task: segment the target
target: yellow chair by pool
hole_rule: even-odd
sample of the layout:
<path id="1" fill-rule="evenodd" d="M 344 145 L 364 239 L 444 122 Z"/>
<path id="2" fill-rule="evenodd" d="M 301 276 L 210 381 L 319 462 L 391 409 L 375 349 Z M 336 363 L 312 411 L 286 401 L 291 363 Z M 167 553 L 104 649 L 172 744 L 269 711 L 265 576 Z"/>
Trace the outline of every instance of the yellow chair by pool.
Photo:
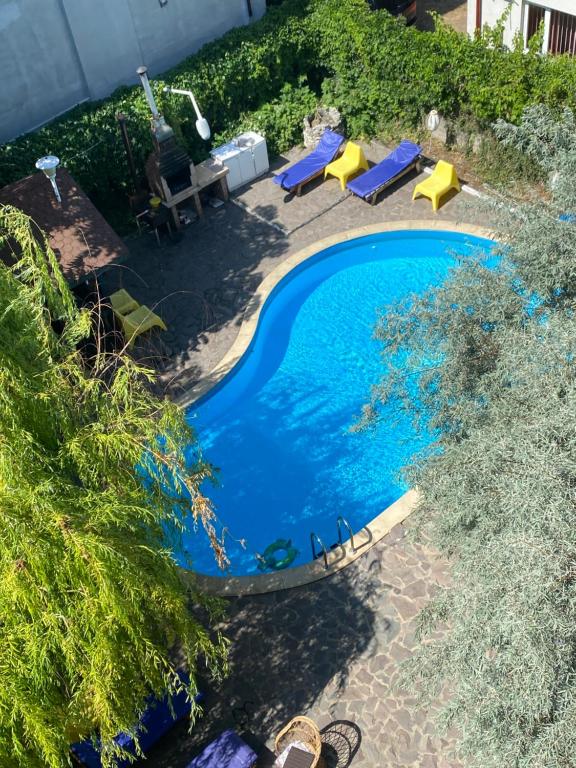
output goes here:
<path id="1" fill-rule="evenodd" d="M 324 177 L 331 174 L 340 180 L 341 189 L 345 191 L 347 180 L 362 170 L 368 170 L 369 167 L 361 147 L 353 142 L 348 142 L 342 156 L 336 160 L 327 165 L 324 172 Z"/>
<path id="2" fill-rule="evenodd" d="M 162 319 L 145 305 L 141 305 L 134 311 L 126 315 L 117 315 L 122 325 L 125 338 L 129 346 L 132 346 L 136 337 L 156 326 L 165 331 L 168 329 Z"/>
<path id="3" fill-rule="evenodd" d="M 138 309 L 140 305 L 125 289 L 121 289 L 110 295 L 110 302 L 112 309 L 117 316 L 121 316 L 126 315 Z"/>
<path id="4" fill-rule="evenodd" d="M 413 195 L 413 201 L 419 195 L 429 198 L 432 202 L 433 212 L 438 210 L 440 198 L 452 189 L 460 192 L 460 184 L 455 169 L 453 165 L 439 159 L 430 177 L 416 185 Z"/>

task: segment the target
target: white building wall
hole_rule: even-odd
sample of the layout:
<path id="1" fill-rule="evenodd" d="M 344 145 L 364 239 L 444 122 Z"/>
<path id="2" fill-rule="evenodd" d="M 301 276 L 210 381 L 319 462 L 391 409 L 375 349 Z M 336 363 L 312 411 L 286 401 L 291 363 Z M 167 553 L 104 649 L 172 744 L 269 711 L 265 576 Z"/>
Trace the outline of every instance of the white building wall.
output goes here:
<path id="1" fill-rule="evenodd" d="M 252 0 L 253 17 L 249 17 L 247 0 L 0 0 L 0 144 L 37 127 L 84 100 L 107 97 L 118 85 L 137 83 L 136 68 L 142 64 L 146 65 L 152 75 L 158 74 L 196 51 L 205 43 L 220 36 L 231 28 L 260 18 L 265 13 L 265 0 Z"/>
<path id="2" fill-rule="evenodd" d="M 505 25 L 504 38 L 504 44 L 511 46 L 516 33 L 523 30 L 523 13 L 527 0 L 482 0 L 482 25 L 494 26 L 509 8 L 509 17 Z M 576 15 L 576 0 L 535 0 L 534 4 L 554 10 Z M 474 34 L 476 26 L 476 0 L 468 0 L 467 28 L 470 35 Z"/>

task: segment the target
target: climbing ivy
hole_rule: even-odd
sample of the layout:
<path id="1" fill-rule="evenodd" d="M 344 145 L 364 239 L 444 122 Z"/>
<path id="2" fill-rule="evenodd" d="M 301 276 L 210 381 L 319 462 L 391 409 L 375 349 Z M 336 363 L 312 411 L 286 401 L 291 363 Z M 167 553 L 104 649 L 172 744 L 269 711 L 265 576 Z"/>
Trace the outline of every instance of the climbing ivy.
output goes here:
<path id="1" fill-rule="evenodd" d="M 160 106 L 195 160 L 203 160 L 209 147 L 198 138 L 194 127 L 195 119 L 187 100 L 164 96 L 161 89 L 166 85 L 193 89 L 216 137 L 229 136 L 236 127 L 252 125 L 263 130 L 273 151 L 299 138 L 302 107 L 312 103 L 309 92 L 300 90 L 301 77 L 315 97 L 342 110 L 350 137 L 373 136 L 391 122 L 415 127 L 432 107 L 449 117 L 471 119 L 484 129 L 498 118 L 517 122 L 525 106 L 539 102 L 553 107 L 576 106 L 576 60 L 568 56 L 540 56 L 535 41 L 525 53 L 520 38 L 510 51 L 502 45 L 502 24 L 471 39 L 443 24 L 437 17 L 435 32 L 422 32 L 383 11 L 371 11 L 366 0 L 286 0 L 270 7 L 260 22 L 230 31 L 152 82 Z M 125 157 L 115 118 L 117 111 L 125 112 L 139 172 L 152 148 L 149 128 L 149 110 L 140 87 L 121 88 L 104 101 L 81 105 L 37 131 L 0 146 L 0 186 L 33 172 L 35 158 L 49 152 L 58 155 L 101 210 L 111 216 L 124 201 L 129 185 Z"/>

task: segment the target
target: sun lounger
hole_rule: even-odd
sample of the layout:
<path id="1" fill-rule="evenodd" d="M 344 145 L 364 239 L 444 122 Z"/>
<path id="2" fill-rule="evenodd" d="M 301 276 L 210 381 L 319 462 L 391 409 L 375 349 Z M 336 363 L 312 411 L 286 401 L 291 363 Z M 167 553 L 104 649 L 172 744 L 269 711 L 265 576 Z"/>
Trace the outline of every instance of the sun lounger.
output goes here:
<path id="1" fill-rule="evenodd" d="M 186 692 L 183 691 L 171 697 L 171 703 L 166 698 L 159 700 L 150 697 L 146 708 L 140 720 L 138 731 L 140 749 L 144 752 L 148 751 L 153 745 L 179 721 L 189 715 L 191 709 L 191 705 Z M 76 762 L 85 768 L 102 768 L 102 761 L 98 747 L 90 739 L 73 744 L 71 750 Z M 120 733 L 114 740 L 132 755 L 136 755 L 136 749 L 133 736 L 126 733 Z M 119 768 L 128 768 L 133 763 L 127 758 L 116 761 Z M 204 698 L 204 694 L 199 694 L 195 698 L 196 702 L 200 702 Z M 186 675 L 181 676 L 187 680 Z"/>
<path id="2" fill-rule="evenodd" d="M 256 765 L 257 755 L 233 730 L 226 730 L 212 742 L 195 758 L 188 764 L 187 768 L 251 768 Z"/>
<path id="3" fill-rule="evenodd" d="M 378 196 L 383 190 L 394 183 L 405 174 L 418 167 L 421 151 L 421 147 L 408 140 L 403 140 L 386 158 L 369 170 L 347 183 L 347 188 L 356 195 L 373 204 L 375 203 Z"/>
<path id="4" fill-rule="evenodd" d="M 273 178 L 274 183 L 278 184 L 285 190 L 289 192 L 295 191 L 299 196 L 303 186 L 318 176 L 323 174 L 326 167 L 338 155 L 345 138 L 327 128 L 322 135 L 318 145 L 310 154 Z"/>

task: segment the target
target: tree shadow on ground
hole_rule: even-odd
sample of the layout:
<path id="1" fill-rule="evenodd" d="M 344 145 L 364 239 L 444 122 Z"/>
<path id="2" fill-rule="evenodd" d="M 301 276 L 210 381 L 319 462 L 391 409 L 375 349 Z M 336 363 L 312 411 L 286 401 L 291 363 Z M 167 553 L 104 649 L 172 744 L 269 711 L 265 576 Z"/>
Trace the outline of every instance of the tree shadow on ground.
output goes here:
<path id="1" fill-rule="evenodd" d="M 99 278 L 99 292 L 104 298 L 120 288 L 126 289 L 139 303 L 144 304 L 160 315 L 168 327 L 166 332 L 153 333 L 139 338 L 133 349 L 134 357 L 159 370 L 165 391 L 176 394 L 191 383 L 192 354 L 205 344 L 209 335 L 215 334 L 225 326 L 239 327 L 244 311 L 265 273 L 261 267 L 263 260 L 279 260 L 288 250 L 288 242 L 282 232 L 231 202 L 217 210 L 207 209 L 204 217 L 187 227 L 178 243 L 164 238 L 159 248 L 154 238 L 143 235 L 129 242 L 131 257 L 125 264 L 114 266 Z M 224 353 L 215 349 L 214 364 Z M 268 210 L 265 216 L 273 218 L 274 211 Z M 192 371 L 198 378 L 200 371 Z M 184 384 L 177 379 L 184 377 Z"/>
<path id="2" fill-rule="evenodd" d="M 274 738 L 285 724 L 296 715 L 308 713 L 326 690 L 343 691 L 348 684 L 350 669 L 358 659 L 368 651 L 376 633 L 382 638 L 392 640 L 397 631 L 396 621 L 378 621 L 369 602 L 376 589 L 374 577 L 366 572 L 361 575 L 354 569 L 348 569 L 318 582 L 291 590 L 231 600 L 229 617 L 223 630 L 232 641 L 230 653 L 230 674 L 219 687 L 208 685 L 206 693 L 205 714 L 188 734 L 186 723 L 180 723 L 151 750 L 145 765 L 149 768 L 184 768 L 196 754 L 219 733 L 230 727 L 236 729 L 261 755 L 260 765 L 270 764 Z M 360 745 L 361 739 L 360 729 L 350 721 L 336 720 L 327 725 L 320 722 L 327 768 L 349 768 Z"/>

